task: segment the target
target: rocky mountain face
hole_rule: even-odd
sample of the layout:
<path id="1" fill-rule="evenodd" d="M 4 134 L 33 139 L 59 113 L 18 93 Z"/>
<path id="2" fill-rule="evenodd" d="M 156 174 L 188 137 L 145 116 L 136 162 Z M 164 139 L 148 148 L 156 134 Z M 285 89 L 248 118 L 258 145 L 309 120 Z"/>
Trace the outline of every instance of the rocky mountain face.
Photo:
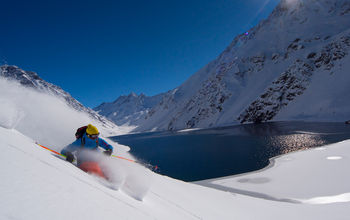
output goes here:
<path id="1" fill-rule="evenodd" d="M 160 102 L 164 94 L 160 94 L 155 96 L 149 97 L 142 94 L 138 95 L 134 93 L 130 93 L 129 95 L 125 96 L 121 96 L 114 101 L 110 103 L 103 103 L 94 109 L 95 111 L 111 120 L 118 125 L 125 125 L 133 126 L 137 125 L 142 121 L 143 121 L 145 117 L 148 113 L 150 109 Z"/>
<path id="2" fill-rule="evenodd" d="M 247 32 L 236 37 L 233 41 L 218 58 L 208 64 L 196 73 L 183 84 L 163 95 L 162 100 L 149 111 L 144 119 L 140 121 L 136 131 L 159 130 L 171 130 L 200 127 L 220 126 L 230 124 L 252 122 L 257 123 L 272 120 L 318 120 L 341 121 L 350 118 L 350 104 L 342 97 L 350 91 L 349 57 L 350 47 L 349 43 L 350 35 L 350 0 L 282 0 L 268 18 Z"/>
<path id="3" fill-rule="evenodd" d="M 69 106 L 79 111 L 87 113 L 91 118 L 95 119 L 100 122 L 104 126 L 107 128 L 113 128 L 117 126 L 113 123 L 93 110 L 84 106 L 79 102 L 75 99 L 68 93 L 59 87 L 53 84 L 47 82 L 41 78 L 39 76 L 37 73 L 30 71 L 25 71 L 16 66 L 8 65 L 4 65 L 0 67 L 0 76 L 10 80 L 14 80 L 17 81 L 24 86 L 33 88 L 33 89 L 56 96 L 64 100 L 67 104 Z"/>
<path id="4" fill-rule="evenodd" d="M 312 52 L 307 56 L 305 61 L 297 59 L 294 64 L 289 67 L 277 80 L 273 81 L 271 86 L 256 100 L 252 102 L 238 118 L 242 123 L 247 122 L 253 122 L 257 123 L 263 121 L 272 120 L 281 109 L 286 106 L 298 96 L 302 95 L 311 82 L 312 77 L 320 68 L 329 71 L 337 64 L 337 60 L 341 60 L 350 52 L 350 38 L 349 31 L 348 35 L 343 35 L 339 38 L 328 44 L 317 53 Z M 334 74 L 331 71 L 330 74 Z"/>

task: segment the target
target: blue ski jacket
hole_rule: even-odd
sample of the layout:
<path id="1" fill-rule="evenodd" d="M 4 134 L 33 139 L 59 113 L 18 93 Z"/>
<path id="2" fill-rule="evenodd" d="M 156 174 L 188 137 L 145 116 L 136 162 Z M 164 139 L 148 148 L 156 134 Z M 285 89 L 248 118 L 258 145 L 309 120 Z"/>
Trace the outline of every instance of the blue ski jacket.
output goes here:
<path id="1" fill-rule="evenodd" d="M 80 149 L 83 149 L 96 150 L 99 146 L 105 149 L 106 150 L 112 150 L 113 152 L 113 147 L 101 138 L 93 139 L 87 137 L 86 133 L 82 136 L 83 137 L 78 139 L 69 145 L 67 145 L 63 150 L 62 148 L 61 154 L 66 155 L 66 152 L 72 152 L 72 153 Z"/>

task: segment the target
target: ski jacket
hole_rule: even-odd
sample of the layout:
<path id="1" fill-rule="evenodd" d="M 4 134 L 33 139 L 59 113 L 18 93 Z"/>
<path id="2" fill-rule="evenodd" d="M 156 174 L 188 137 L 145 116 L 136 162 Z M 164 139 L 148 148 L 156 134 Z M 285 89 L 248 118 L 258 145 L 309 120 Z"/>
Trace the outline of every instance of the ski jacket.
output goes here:
<path id="1" fill-rule="evenodd" d="M 66 152 L 74 152 L 80 149 L 97 150 L 98 146 L 99 146 L 105 149 L 106 150 L 113 150 L 113 147 L 101 138 L 94 139 L 90 139 L 85 133 L 83 136 L 64 148 L 63 150 L 62 148 L 61 154 L 65 155 Z"/>

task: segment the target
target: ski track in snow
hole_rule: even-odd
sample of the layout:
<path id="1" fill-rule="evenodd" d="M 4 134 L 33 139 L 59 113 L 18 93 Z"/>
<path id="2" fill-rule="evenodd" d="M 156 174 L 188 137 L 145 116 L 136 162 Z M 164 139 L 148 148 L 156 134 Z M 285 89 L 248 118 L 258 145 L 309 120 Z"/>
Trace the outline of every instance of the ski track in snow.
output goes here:
<path id="1" fill-rule="evenodd" d="M 220 190 L 273 201 L 298 204 L 321 205 L 339 203 L 350 203 L 350 188 L 348 184 L 349 179 L 346 173 L 339 172 L 340 167 L 348 167 L 350 163 L 349 158 L 342 155 L 347 155 L 350 140 L 346 140 L 338 143 L 303 151 L 293 152 L 270 159 L 270 165 L 266 168 L 248 173 L 233 176 L 195 182 L 194 183 Z M 300 171 L 294 174 L 294 178 L 298 180 L 303 178 L 303 184 L 297 181 L 293 181 L 286 177 L 286 173 L 291 173 L 291 169 Z M 309 161 L 318 161 L 312 167 L 309 163 Z M 267 179 L 269 181 L 257 182 L 253 180 Z M 302 194 L 298 191 L 308 191 L 310 192 Z M 307 196 L 309 193 L 309 198 L 302 198 Z M 299 194 L 299 198 L 295 196 Z"/>
<path id="2" fill-rule="evenodd" d="M 151 193 L 160 199 L 166 202 L 171 205 L 176 207 L 176 208 L 180 209 L 180 211 L 184 212 L 189 215 L 198 219 L 202 219 L 202 218 L 188 210 L 185 209 L 185 208 L 178 204 L 167 199 L 152 191 L 151 192 Z"/>
<path id="3" fill-rule="evenodd" d="M 205 183 L 197 183 L 197 184 L 208 187 L 214 188 L 222 191 L 234 193 L 243 195 L 255 198 L 259 198 L 261 199 L 279 202 L 283 202 L 295 204 L 299 204 L 303 202 L 300 201 L 295 199 L 283 198 L 277 198 L 273 196 L 266 194 L 258 192 L 243 190 L 235 188 L 229 187 L 224 186 L 217 184 L 207 182 Z"/>

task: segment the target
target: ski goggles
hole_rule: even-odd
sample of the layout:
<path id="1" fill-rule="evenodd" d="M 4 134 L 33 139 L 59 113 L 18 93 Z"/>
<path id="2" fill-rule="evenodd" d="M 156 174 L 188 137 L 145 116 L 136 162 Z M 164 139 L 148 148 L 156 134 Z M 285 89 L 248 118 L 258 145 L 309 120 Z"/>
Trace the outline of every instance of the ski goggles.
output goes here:
<path id="1" fill-rule="evenodd" d="M 97 139 L 99 135 L 99 134 L 90 135 L 88 134 L 87 136 L 92 139 Z"/>

